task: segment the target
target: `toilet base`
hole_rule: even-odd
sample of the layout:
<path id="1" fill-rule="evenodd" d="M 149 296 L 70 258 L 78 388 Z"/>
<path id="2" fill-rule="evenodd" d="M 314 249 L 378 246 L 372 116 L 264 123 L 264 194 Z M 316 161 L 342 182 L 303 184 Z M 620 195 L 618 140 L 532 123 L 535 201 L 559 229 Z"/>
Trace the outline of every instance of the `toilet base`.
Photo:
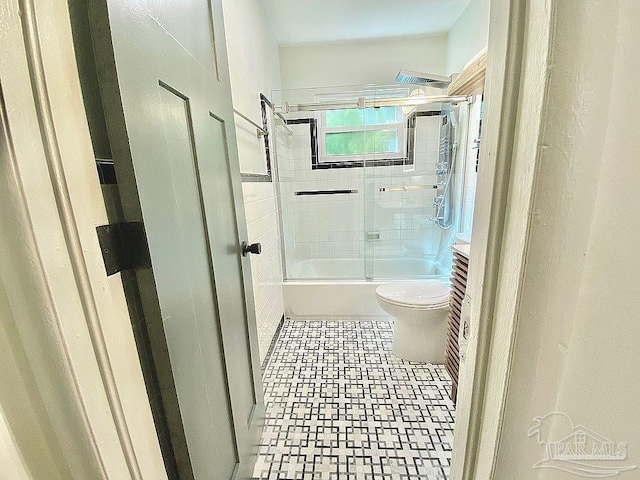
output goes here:
<path id="1" fill-rule="evenodd" d="M 434 322 L 418 322 L 403 320 L 394 318 L 393 349 L 393 354 L 404 360 L 413 362 L 426 363 L 443 364 L 445 360 L 446 336 L 446 309 L 442 314 L 442 318 Z"/>

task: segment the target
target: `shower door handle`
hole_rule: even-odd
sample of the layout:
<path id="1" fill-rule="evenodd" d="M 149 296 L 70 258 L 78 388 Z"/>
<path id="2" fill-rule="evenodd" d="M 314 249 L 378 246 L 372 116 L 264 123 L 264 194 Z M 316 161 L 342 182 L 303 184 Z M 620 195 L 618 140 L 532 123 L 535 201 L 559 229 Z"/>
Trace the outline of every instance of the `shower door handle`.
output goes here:
<path id="1" fill-rule="evenodd" d="M 257 243 L 249 244 L 245 241 L 243 241 L 242 244 L 242 256 L 245 257 L 250 253 L 258 255 L 261 253 L 261 243 Z"/>

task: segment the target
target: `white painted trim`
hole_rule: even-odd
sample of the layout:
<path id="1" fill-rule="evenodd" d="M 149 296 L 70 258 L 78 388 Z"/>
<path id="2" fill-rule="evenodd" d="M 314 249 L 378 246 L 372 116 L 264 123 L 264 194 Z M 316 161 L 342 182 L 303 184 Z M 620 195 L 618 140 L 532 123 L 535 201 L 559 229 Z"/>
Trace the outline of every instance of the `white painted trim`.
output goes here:
<path id="1" fill-rule="evenodd" d="M 2 411 L 0 411 L 0 470 L 8 479 L 17 480 L 29 480 L 33 477 L 28 470 L 13 439 L 5 418 Z"/>
<path id="2" fill-rule="evenodd" d="M 533 205 L 533 191 L 537 167 L 543 147 L 538 144 L 549 62 L 549 44 L 552 33 L 552 0 L 538 0 L 526 4 L 517 0 L 492 0 L 489 37 L 485 119 L 481 151 L 467 294 L 469 303 L 463 306 L 462 321 L 470 324 L 470 337 L 466 358 L 461 363 L 461 370 L 451 480 L 492 479 L 495 469 L 516 328 L 524 264 Z"/>
<path id="3" fill-rule="evenodd" d="M 94 227 L 108 221 L 98 181 L 77 72 L 66 3 L 53 0 L 5 0 L 0 11 L 0 85 L 4 94 L 2 132 L 7 144 L 0 163 L 0 218 L 12 227 L 0 230 L 0 307 L 3 318 L 0 340 L 11 347 L 3 358 L 11 380 L 20 388 L 0 396 L 0 406 L 13 448 L 23 460 L 24 469 L 35 476 L 43 476 L 43 469 L 54 478 L 166 478 L 122 288 L 117 276 L 107 279 Z M 34 411 L 34 418 L 21 418 L 17 401 L 24 403 L 25 416 Z"/>
<path id="4" fill-rule="evenodd" d="M 19 251 L 11 246 L 0 245 L 0 248 L 4 247 L 17 257 L 22 254 L 29 257 L 32 279 L 37 281 L 42 290 L 40 301 L 43 307 L 51 312 L 51 316 L 47 319 L 52 331 L 48 334 L 54 335 L 59 343 L 59 356 L 63 358 L 71 380 L 69 387 L 73 389 L 79 415 L 78 419 L 87 430 L 89 443 L 98 461 L 98 466 L 103 476 L 106 476 L 106 471 L 87 411 L 73 366 L 73 360 L 70 355 L 68 343 L 65 339 L 63 323 L 59 310 L 55 304 L 53 289 L 47 282 L 48 278 L 42 254 L 38 248 L 36 239 L 37 235 L 29 212 L 27 194 L 19 172 L 17 156 L 11 147 L 11 136 L 4 98 L 0 94 L 0 134 L 9 140 L 8 151 L 1 153 L 6 154 L 6 180 L 14 188 L 11 193 L 13 205 L 0 213 L 0 217 L 23 214 L 22 218 L 18 219 L 19 226 L 26 241 L 24 251 Z M 0 271 L 0 287 L 2 287 L 5 275 Z M 12 445 L 13 449 L 18 450 L 17 445 Z M 8 432 L 10 427 L 5 423 Z M 34 301 L 31 297 L 26 301 Z"/>
<path id="5" fill-rule="evenodd" d="M 132 479 L 141 479 L 142 477 L 129 432 L 109 357 L 107 351 L 107 347 L 89 275 L 89 270 L 82 247 L 76 218 L 72 207 L 71 196 L 58 143 L 44 69 L 35 9 L 34 0 L 21 0 L 22 22 L 27 52 L 27 59 L 42 140 L 54 194 L 60 217 L 73 272 L 73 277 L 78 290 L 101 378 L 118 436 Z"/>

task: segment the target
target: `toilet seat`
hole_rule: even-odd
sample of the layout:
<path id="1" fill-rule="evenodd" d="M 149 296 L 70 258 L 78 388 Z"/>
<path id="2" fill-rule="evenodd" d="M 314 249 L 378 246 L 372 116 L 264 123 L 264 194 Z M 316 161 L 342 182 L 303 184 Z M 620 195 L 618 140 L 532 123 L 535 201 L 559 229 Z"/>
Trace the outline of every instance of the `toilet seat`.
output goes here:
<path id="1" fill-rule="evenodd" d="M 381 285 L 376 290 L 376 295 L 382 300 L 391 304 L 401 306 L 408 308 L 429 309 L 441 308 L 449 304 L 450 289 L 438 280 L 424 280 L 422 281 L 405 281 L 393 282 Z"/>

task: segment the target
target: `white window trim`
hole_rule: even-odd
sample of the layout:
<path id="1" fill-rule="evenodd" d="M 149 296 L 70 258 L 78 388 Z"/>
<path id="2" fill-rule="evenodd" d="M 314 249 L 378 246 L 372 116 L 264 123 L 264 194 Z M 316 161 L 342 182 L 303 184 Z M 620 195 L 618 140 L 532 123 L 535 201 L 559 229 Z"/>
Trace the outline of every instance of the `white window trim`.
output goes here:
<path id="1" fill-rule="evenodd" d="M 405 158 L 407 150 L 407 130 L 405 122 L 385 124 L 361 126 L 331 127 L 326 127 L 326 112 L 320 112 L 318 120 L 318 160 L 320 164 L 340 162 L 351 162 L 373 160 L 396 160 Z M 395 152 L 383 152 L 349 155 L 327 155 L 326 150 L 326 135 L 333 133 L 342 133 L 368 131 L 384 131 L 387 130 L 397 130 L 398 138 L 399 151 Z"/>

